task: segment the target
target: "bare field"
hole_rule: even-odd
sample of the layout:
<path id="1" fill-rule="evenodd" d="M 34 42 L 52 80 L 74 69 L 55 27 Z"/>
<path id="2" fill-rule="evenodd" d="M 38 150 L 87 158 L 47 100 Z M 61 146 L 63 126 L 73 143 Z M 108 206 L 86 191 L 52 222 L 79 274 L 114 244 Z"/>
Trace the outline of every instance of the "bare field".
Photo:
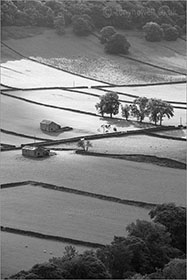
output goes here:
<path id="1" fill-rule="evenodd" d="M 3 210 L 1 216 L 2 225 L 20 229 L 34 231 L 46 234 L 72 238 L 85 241 L 96 242 L 103 244 L 110 243 L 112 240 L 114 235 L 120 236 L 125 234 L 125 229 L 128 224 L 137 219 L 145 219 L 149 221 L 148 210 L 132 206 L 125 205 L 107 201 L 102 201 L 98 199 L 72 194 L 42 188 L 35 186 L 28 185 L 1 190 L 1 202 Z"/>
<path id="2" fill-rule="evenodd" d="M 106 54 L 102 46 L 96 37 L 91 35 L 86 38 L 83 38 L 73 35 L 71 30 L 67 28 L 65 36 L 59 36 L 52 30 L 47 30 L 43 33 L 31 38 L 25 38 L 17 40 L 13 39 L 10 39 L 6 41 L 9 45 L 25 55 L 30 57 L 34 57 L 39 60 L 79 74 L 98 79 L 115 84 L 151 82 L 177 80 L 184 79 L 184 76 L 154 68 L 120 57 Z M 135 58 L 154 63 L 160 66 L 163 65 L 166 67 L 180 71 L 185 71 L 184 60 L 185 46 L 185 42 L 179 40 L 173 44 L 173 42 L 163 42 L 164 46 L 153 43 L 146 42 L 141 33 L 137 38 L 137 32 L 131 31 L 125 33 L 132 46 L 129 57 Z M 6 54 L 4 62 L 8 57 Z"/>
<path id="3" fill-rule="evenodd" d="M 19 235 L 6 232 L 1 232 L 1 279 L 4 279 L 5 277 L 9 277 L 14 274 L 21 270 L 27 270 L 37 263 L 42 263 L 47 261 L 51 258 L 55 256 L 57 257 L 61 257 L 66 246 L 67 246 L 72 244 L 40 239 L 27 236 Z M 80 252 L 81 252 L 90 248 L 76 245 L 75 248 Z M 46 250 L 46 252 L 43 251 Z"/>
<path id="4" fill-rule="evenodd" d="M 182 162 L 186 162 L 186 142 L 179 141 L 175 140 L 171 140 L 154 137 L 143 135 L 135 135 L 131 136 L 114 138 L 108 138 L 104 139 L 92 140 L 93 148 L 89 150 L 91 151 L 105 153 L 128 154 L 134 154 L 151 155 L 155 156 L 168 158 Z"/>
<path id="5" fill-rule="evenodd" d="M 93 157 L 78 155 L 71 151 L 58 151 L 55 155 L 45 159 L 32 159 L 26 158 L 21 155 L 21 151 L 2 152 L 1 159 L 3 163 L 1 167 L 1 182 L 6 183 L 30 180 L 55 184 L 60 186 L 63 185 L 70 188 L 74 188 L 86 191 L 119 197 L 122 198 L 148 202 L 159 203 L 174 202 L 178 205 L 185 205 L 186 201 L 185 170 L 175 169 L 142 163 L 138 163 L 125 160 Z"/>

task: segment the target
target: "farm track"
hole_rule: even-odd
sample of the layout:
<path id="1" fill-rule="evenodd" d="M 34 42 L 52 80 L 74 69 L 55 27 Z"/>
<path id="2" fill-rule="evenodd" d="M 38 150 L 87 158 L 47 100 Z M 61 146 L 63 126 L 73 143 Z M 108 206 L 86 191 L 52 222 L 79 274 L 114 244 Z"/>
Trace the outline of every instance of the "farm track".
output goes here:
<path id="1" fill-rule="evenodd" d="M 108 83 L 109 82 L 104 82 L 101 80 L 96 79 L 92 78 L 90 78 L 86 76 L 79 74 L 78 74 L 74 72 L 63 69 L 60 68 L 43 62 L 41 62 L 36 59 L 30 58 L 22 54 L 9 46 L 3 42 L 1 40 L 1 44 L 15 53 L 22 57 L 34 62 L 50 67 L 55 69 L 58 70 L 81 77 L 91 80 L 99 82 L 104 83 L 109 86 L 117 86 L 119 85 Z M 173 73 L 186 76 L 186 73 L 182 73 L 174 70 L 163 67 L 139 60 L 123 55 L 117 55 L 122 57 L 139 63 L 152 67 L 166 71 L 173 72 Z M 167 82 L 165 83 L 161 83 L 164 84 L 172 84 L 175 82 Z M 136 84 L 136 86 L 140 85 L 141 87 L 141 84 Z M 156 84 L 154 83 L 153 83 L 154 86 Z M 147 85 L 151 85 L 151 84 L 147 84 Z M 178 83 L 177 81 L 176 83 Z M 133 86 L 132 84 L 131 86 Z"/>

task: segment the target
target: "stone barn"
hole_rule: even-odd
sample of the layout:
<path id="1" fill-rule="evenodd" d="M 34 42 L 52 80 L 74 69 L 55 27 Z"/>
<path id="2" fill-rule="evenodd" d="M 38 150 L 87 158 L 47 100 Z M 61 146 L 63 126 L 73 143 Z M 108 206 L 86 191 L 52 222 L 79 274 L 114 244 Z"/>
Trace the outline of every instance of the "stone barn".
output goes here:
<path id="1" fill-rule="evenodd" d="M 27 145 L 29 146 L 24 146 L 22 149 L 22 155 L 24 156 L 36 158 L 41 157 L 49 156 L 49 154 L 50 150 L 43 148 L 45 147 L 37 146 L 31 146 Z"/>
<path id="2" fill-rule="evenodd" d="M 42 131 L 53 132 L 58 131 L 61 127 L 60 125 L 52 121 L 48 120 L 44 120 L 40 122 L 40 128 Z"/>

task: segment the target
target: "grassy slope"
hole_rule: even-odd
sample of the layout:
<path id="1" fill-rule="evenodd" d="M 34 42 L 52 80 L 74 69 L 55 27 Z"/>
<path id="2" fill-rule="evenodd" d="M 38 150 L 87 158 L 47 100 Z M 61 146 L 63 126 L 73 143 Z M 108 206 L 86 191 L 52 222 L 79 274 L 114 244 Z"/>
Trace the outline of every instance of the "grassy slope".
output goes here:
<path id="1" fill-rule="evenodd" d="M 89 76 L 104 80 L 110 82 L 122 84 L 124 83 L 161 81 L 168 80 L 175 78 L 180 78 L 180 76 L 175 74 L 150 67 L 128 60 L 115 56 L 105 54 L 103 47 L 99 42 L 97 38 L 91 35 L 85 38 L 77 37 L 68 29 L 65 35 L 60 37 L 52 30 L 46 30 L 44 33 L 31 38 L 25 38 L 17 40 L 13 39 L 7 40 L 7 43 L 14 48 L 26 55 L 36 57 L 49 63 L 57 65 L 69 70 Z M 132 31 L 127 33 L 127 37 L 132 45 L 130 56 L 154 63 L 158 65 L 184 72 L 184 62 L 185 42 L 179 38 L 177 42 L 172 42 L 152 43 L 146 42 L 142 35 L 136 32 Z"/>
<path id="2" fill-rule="evenodd" d="M 62 152 L 58 151 L 56 155 L 46 159 L 36 160 L 22 157 L 21 151 L 12 151 L 10 152 L 3 152 L 1 156 L 3 164 L 1 167 L 1 182 L 5 183 L 28 180 L 41 181 L 53 184 L 67 186 L 67 187 L 80 189 L 92 192 L 114 196 L 126 199 L 131 199 L 140 201 L 162 203 L 172 201 L 183 205 L 186 203 L 185 194 L 185 171 L 177 169 L 165 168 L 147 164 L 133 162 L 117 159 L 109 159 L 76 155 L 72 152 Z"/>
<path id="3" fill-rule="evenodd" d="M 5 226 L 14 227 L 19 229 L 28 230 L 70 238 L 72 238 L 85 241 L 96 242 L 104 244 L 111 242 L 115 234 L 119 236 L 124 235 L 126 226 L 132 221 L 137 219 L 137 218 L 149 220 L 148 210 L 136 207 L 105 201 L 83 196 L 60 192 L 33 186 L 27 186 L 22 186 L 10 189 L 5 189 L 1 191 L 2 201 L 2 206 L 4 210 L 2 214 L 2 224 Z"/>

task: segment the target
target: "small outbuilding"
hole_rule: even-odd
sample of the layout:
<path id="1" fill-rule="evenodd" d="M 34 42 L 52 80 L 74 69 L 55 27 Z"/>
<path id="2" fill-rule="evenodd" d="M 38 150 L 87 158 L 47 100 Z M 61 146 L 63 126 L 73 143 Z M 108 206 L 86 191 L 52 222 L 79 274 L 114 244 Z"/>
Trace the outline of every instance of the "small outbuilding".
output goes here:
<path id="1" fill-rule="evenodd" d="M 44 131 L 50 132 L 54 132 L 59 130 L 60 128 L 61 130 L 61 126 L 58 124 L 52 121 L 48 120 L 42 120 L 40 123 L 40 129 Z"/>
<path id="2" fill-rule="evenodd" d="M 44 157 L 49 156 L 50 150 L 45 148 L 41 146 L 31 146 L 27 145 L 29 146 L 24 146 L 22 149 L 22 155 L 24 156 L 36 158 L 40 157 Z"/>

